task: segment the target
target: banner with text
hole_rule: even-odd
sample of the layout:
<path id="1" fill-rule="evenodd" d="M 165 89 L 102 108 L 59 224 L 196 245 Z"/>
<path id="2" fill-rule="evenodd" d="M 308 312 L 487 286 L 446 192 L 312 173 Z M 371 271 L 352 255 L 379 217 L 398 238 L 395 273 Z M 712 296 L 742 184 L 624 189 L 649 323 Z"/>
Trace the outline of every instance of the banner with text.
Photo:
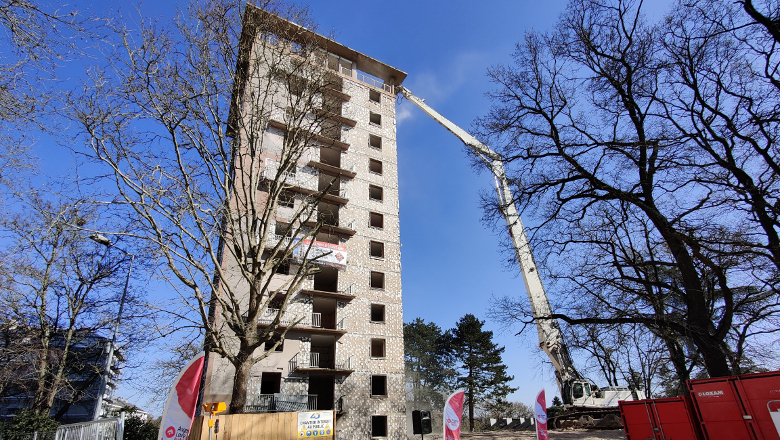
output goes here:
<path id="1" fill-rule="evenodd" d="M 197 404 L 205 353 L 201 352 L 185 366 L 175 379 L 164 409 L 157 438 L 161 440 L 187 440 Z"/>
<path id="2" fill-rule="evenodd" d="M 311 248 L 308 253 L 309 260 L 320 257 L 313 263 L 322 266 L 333 267 L 339 269 L 346 269 L 347 261 L 347 251 L 345 246 L 308 239 L 301 240 L 295 239 L 301 242 L 295 250 L 294 254 L 299 260 L 302 259 L 311 244 Z"/>
<path id="3" fill-rule="evenodd" d="M 444 425 L 443 429 L 444 433 L 444 440 L 459 440 L 461 432 L 461 420 L 465 395 L 465 390 L 458 390 L 447 398 L 444 409 Z"/>
<path id="4" fill-rule="evenodd" d="M 538 395 L 534 407 L 535 408 L 536 428 L 537 440 L 548 440 L 547 419 L 546 401 L 544 388 Z"/>
<path id="5" fill-rule="evenodd" d="M 330 437 L 334 435 L 334 411 L 317 411 L 315 412 L 298 412 L 298 421 L 297 428 L 298 438 Z"/>

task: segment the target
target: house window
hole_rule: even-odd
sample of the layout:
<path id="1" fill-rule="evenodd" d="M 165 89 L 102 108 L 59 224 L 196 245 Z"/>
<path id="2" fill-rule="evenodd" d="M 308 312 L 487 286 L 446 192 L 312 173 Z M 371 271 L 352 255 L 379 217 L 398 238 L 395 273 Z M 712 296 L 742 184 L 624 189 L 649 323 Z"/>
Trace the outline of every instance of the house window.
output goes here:
<path id="1" fill-rule="evenodd" d="M 381 126 L 381 115 L 377 113 L 371 112 L 370 111 L 370 116 L 369 120 L 370 124 L 378 126 Z"/>
<path id="2" fill-rule="evenodd" d="M 379 104 L 381 103 L 381 94 L 379 91 L 373 90 L 369 90 L 369 100 L 374 103 Z"/>
<path id="3" fill-rule="evenodd" d="M 274 270 L 276 274 L 287 275 L 291 274 L 290 273 L 290 264 L 289 260 L 285 260 L 277 265 Z"/>
<path id="4" fill-rule="evenodd" d="M 373 159 L 369 159 L 369 172 L 380 175 L 384 174 L 383 173 L 383 165 L 381 161 Z"/>
<path id="5" fill-rule="evenodd" d="M 371 339 L 371 351 L 370 356 L 373 358 L 385 358 L 385 339 Z"/>
<path id="6" fill-rule="evenodd" d="M 281 352 L 283 351 L 284 341 L 281 337 L 281 335 L 277 333 L 274 333 L 271 337 L 266 343 L 266 348 L 267 350 L 271 350 L 274 345 L 278 342 L 281 341 L 278 346 L 273 350 L 276 352 Z"/>
<path id="7" fill-rule="evenodd" d="M 379 136 L 373 135 L 369 135 L 369 145 L 370 147 L 375 149 L 380 150 L 382 149 L 382 138 Z"/>
<path id="8" fill-rule="evenodd" d="M 387 416 L 381 415 L 373 415 L 371 423 L 371 434 L 372 438 L 382 438 L 387 437 Z"/>
<path id="9" fill-rule="evenodd" d="M 371 322 L 385 322 L 385 306 L 381 304 L 371 304 Z"/>
<path id="10" fill-rule="evenodd" d="M 370 243 L 370 256 L 376 258 L 384 258 L 384 243 L 380 242 L 372 241 Z"/>
<path id="11" fill-rule="evenodd" d="M 383 229 L 383 214 L 371 212 L 370 215 L 370 221 L 369 226 L 374 228 Z"/>
<path id="12" fill-rule="evenodd" d="M 371 396 L 387 396 L 387 376 L 379 375 L 371 375 Z"/>
<path id="13" fill-rule="evenodd" d="M 369 199 L 376 201 L 380 201 L 380 203 L 383 199 L 383 188 L 378 186 L 373 185 L 369 185 Z"/>
<path id="14" fill-rule="evenodd" d="M 385 277 L 384 273 L 380 272 L 375 272 L 371 271 L 370 287 L 374 289 L 384 289 L 385 285 Z"/>
<path id="15" fill-rule="evenodd" d="M 288 208 L 294 208 L 295 196 L 293 192 L 287 190 L 283 190 L 280 194 L 278 200 L 278 206 Z"/>

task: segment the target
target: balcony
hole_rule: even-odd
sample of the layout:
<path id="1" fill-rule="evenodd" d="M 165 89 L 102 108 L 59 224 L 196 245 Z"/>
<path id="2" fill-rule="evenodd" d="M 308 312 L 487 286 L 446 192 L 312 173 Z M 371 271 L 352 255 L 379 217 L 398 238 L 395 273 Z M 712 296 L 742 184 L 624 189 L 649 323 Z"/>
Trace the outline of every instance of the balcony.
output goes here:
<path id="1" fill-rule="evenodd" d="M 351 365 L 351 356 L 341 361 L 334 361 L 332 357 L 328 358 L 321 353 L 311 352 L 308 357 L 298 353 L 289 361 L 288 365 L 290 373 L 294 372 L 323 373 L 338 373 L 347 374 L 352 372 Z"/>
<path id="2" fill-rule="evenodd" d="M 341 159 L 341 154 L 336 154 L 322 151 L 318 154 L 310 153 L 307 158 L 308 166 L 327 172 L 349 178 L 354 178 L 356 173 L 354 164 L 346 165 Z M 321 150 L 333 150 L 323 148 Z"/>
<path id="3" fill-rule="evenodd" d="M 317 395 L 304 394 L 298 395 L 276 393 L 274 394 L 256 394 L 247 396 L 247 403 L 245 406 L 245 412 L 248 413 L 289 412 L 312 411 L 317 411 Z"/>
<path id="4" fill-rule="evenodd" d="M 355 296 L 355 291 L 354 284 L 351 284 L 345 288 L 340 290 L 317 290 L 318 287 L 327 289 L 327 287 L 322 287 L 315 284 L 313 289 L 302 289 L 300 293 L 307 294 L 322 297 L 339 299 L 348 301 L 353 299 Z"/>
<path id="5" fill-rule="evenodd" d="M 340 127 L 338 135 L 326 132 L 320 133 L 311 132 L 304 127 L 293 127 L 306 133 L 310 140 L 318 141 L 324 145 L 341 148 L 343 150 L 348 150 L 349 144 L 341 140 Z M 279 108 L 274 108 L 270 114 L 269 125 L 281 130 L 288 131 L 290 128 L 286 122 L 287 118 L 285 109 Z"/>
<path id="6" fill-rule="evenodd" d="M 284 328 L 292 326 L 297 329 L 302 330 L 309 330 L 325 334 L 342 335 L 346 332 L 343 318 L 337 322 L 330 318 L 330 325 L 327 321 L 323 326 L 323 317 L 321 312 L 300 315 L 288 312 L 283 315 L 279 321 L 279 327 Z M 263 327 L 272 324 L 281 310 L 273 308 L 267 308 L 264 312 L 258 319 L 258 325 Z"/>
<path id="7" fill-rule="evenodd" d="M 292 187 L 304 190 L 309 193 L 313 193 L 318 191 L 319 181 L 319 172 L 313 168 L 296 166 L 294 170 L 283 172 L 279 176 L 283 183 Z M 275 180 L 279 173 L 280 163 L 274 159 L 266 158 L 265 163 L 265 167 L 263 171 L 263 178 L 269 180 Z"/>

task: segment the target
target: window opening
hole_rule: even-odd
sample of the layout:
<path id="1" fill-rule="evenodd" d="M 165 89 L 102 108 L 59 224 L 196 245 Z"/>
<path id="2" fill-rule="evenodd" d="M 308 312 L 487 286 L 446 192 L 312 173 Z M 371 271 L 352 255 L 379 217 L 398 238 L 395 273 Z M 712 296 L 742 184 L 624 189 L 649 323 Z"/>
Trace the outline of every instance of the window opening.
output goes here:
<path id="1" fill-rule="evenodd" d="M 378 186 L 373 185 L 369 185 L 369 199 L 376 201 L 383 201 L 383 188 Z"/>
<path id="2" fill-rule="evenodd" d="M 369 216 L 370 216 L 370 219 L 369 226 L 374 228 L 383 229 L 383 214 L 371 212 Z"/>
<path id="3" fill-rule="evenodd" d="M 379 136 L 373 135 L 369 135 L 369 146 L 376 149 L 381 150 L 382 148 L 382 138 Z"/>
<path id="4" fill-rule="evenodd" d="M 371 396 L 387 396 L 387 377 L 382 375 L 371 375 Z"/>
<path id="5" fill-rule="evenodd" d="M 381 161 L 373 159 L 369 159 L 369 172 L 380 175 L 384 174 L 383 173 L 383 165 Z"/>
<path id="6" fill-rule="evenodd" d="M 371 272 L 370 287 L 376 289 L 384 289 L 385 285 L 385 277 L 384 273 L 380 272 Z"/>
<path id="7" fill-rule="evenodd" d="M 379 91 L 373 90 L 369 90 L 369 100 L 377 104 L 381 104 L 381 94 Z"/>
<path id="8" fill-rule="evenodd" d="M 385 306 L 381 304 L 371 304 L 371 322 L 385 322 Z"/>
<path id="9" fill-rule="evenodd" d="M 373 415 L 371 423 L 371 433 L 372 437 L 387 437 L 387 416 L 377 415 Z"/>
<path id="10" fill-rule="evenodd" d="M 377 113 L 371 112 L 370 113 L 369 123 L 379 126 L 381 126 L 381 115 Z"/>
<path id="11" fill-rule="evenodd" d="M 372 241 L 370 243 L 370 256 L 376 258 L 384 258 L 384 243 L 380 242 Z"/>
<path id="12" fill-rule="evenodd" d="M 385 339 L 371 339 L 371 358 L 385 358 Z"/>

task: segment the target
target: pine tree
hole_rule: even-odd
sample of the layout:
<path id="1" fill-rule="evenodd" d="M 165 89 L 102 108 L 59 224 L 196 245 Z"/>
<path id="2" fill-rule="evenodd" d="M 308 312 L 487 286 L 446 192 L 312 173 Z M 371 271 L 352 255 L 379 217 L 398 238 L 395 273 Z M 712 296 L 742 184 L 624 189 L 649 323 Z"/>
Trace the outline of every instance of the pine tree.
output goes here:
<path id="1" fill-rule="evenodd" d="M 503 364 L 501 355 L 505 348 L 497 346 L 492 340 L 494 332 L 482 330 L 484 323 L 471 314 L 467 314 L 459 320 L 452 332 L 452 349 L 460 363 L 458 385 L 466 389 L 466 399 L 469 410 L 469 429 L 473 432 L 474 422 L 474 407 L 476 402 L 486 399 L 505 399 L 507 395 L 517 389 L 510 387 L 508 383 L 515 378 L 506 374 L 507 367 Z"/>
<path id="2" fill-rule="evenodd" d="M 449 347 L 449 334 L 444 332 L 434 323 L 427 323 L 419 317 L 409 323 L 404 323 L 404 336 L 406 380 L 408 393 L 407 400 L 413 405 L 414 409 L 426 409 L 433 410 L 443 407 L 444 401 L 442 393 L 449 391 L 454 380 L 456 373 L 452 366 L 452 358 Z"/>

